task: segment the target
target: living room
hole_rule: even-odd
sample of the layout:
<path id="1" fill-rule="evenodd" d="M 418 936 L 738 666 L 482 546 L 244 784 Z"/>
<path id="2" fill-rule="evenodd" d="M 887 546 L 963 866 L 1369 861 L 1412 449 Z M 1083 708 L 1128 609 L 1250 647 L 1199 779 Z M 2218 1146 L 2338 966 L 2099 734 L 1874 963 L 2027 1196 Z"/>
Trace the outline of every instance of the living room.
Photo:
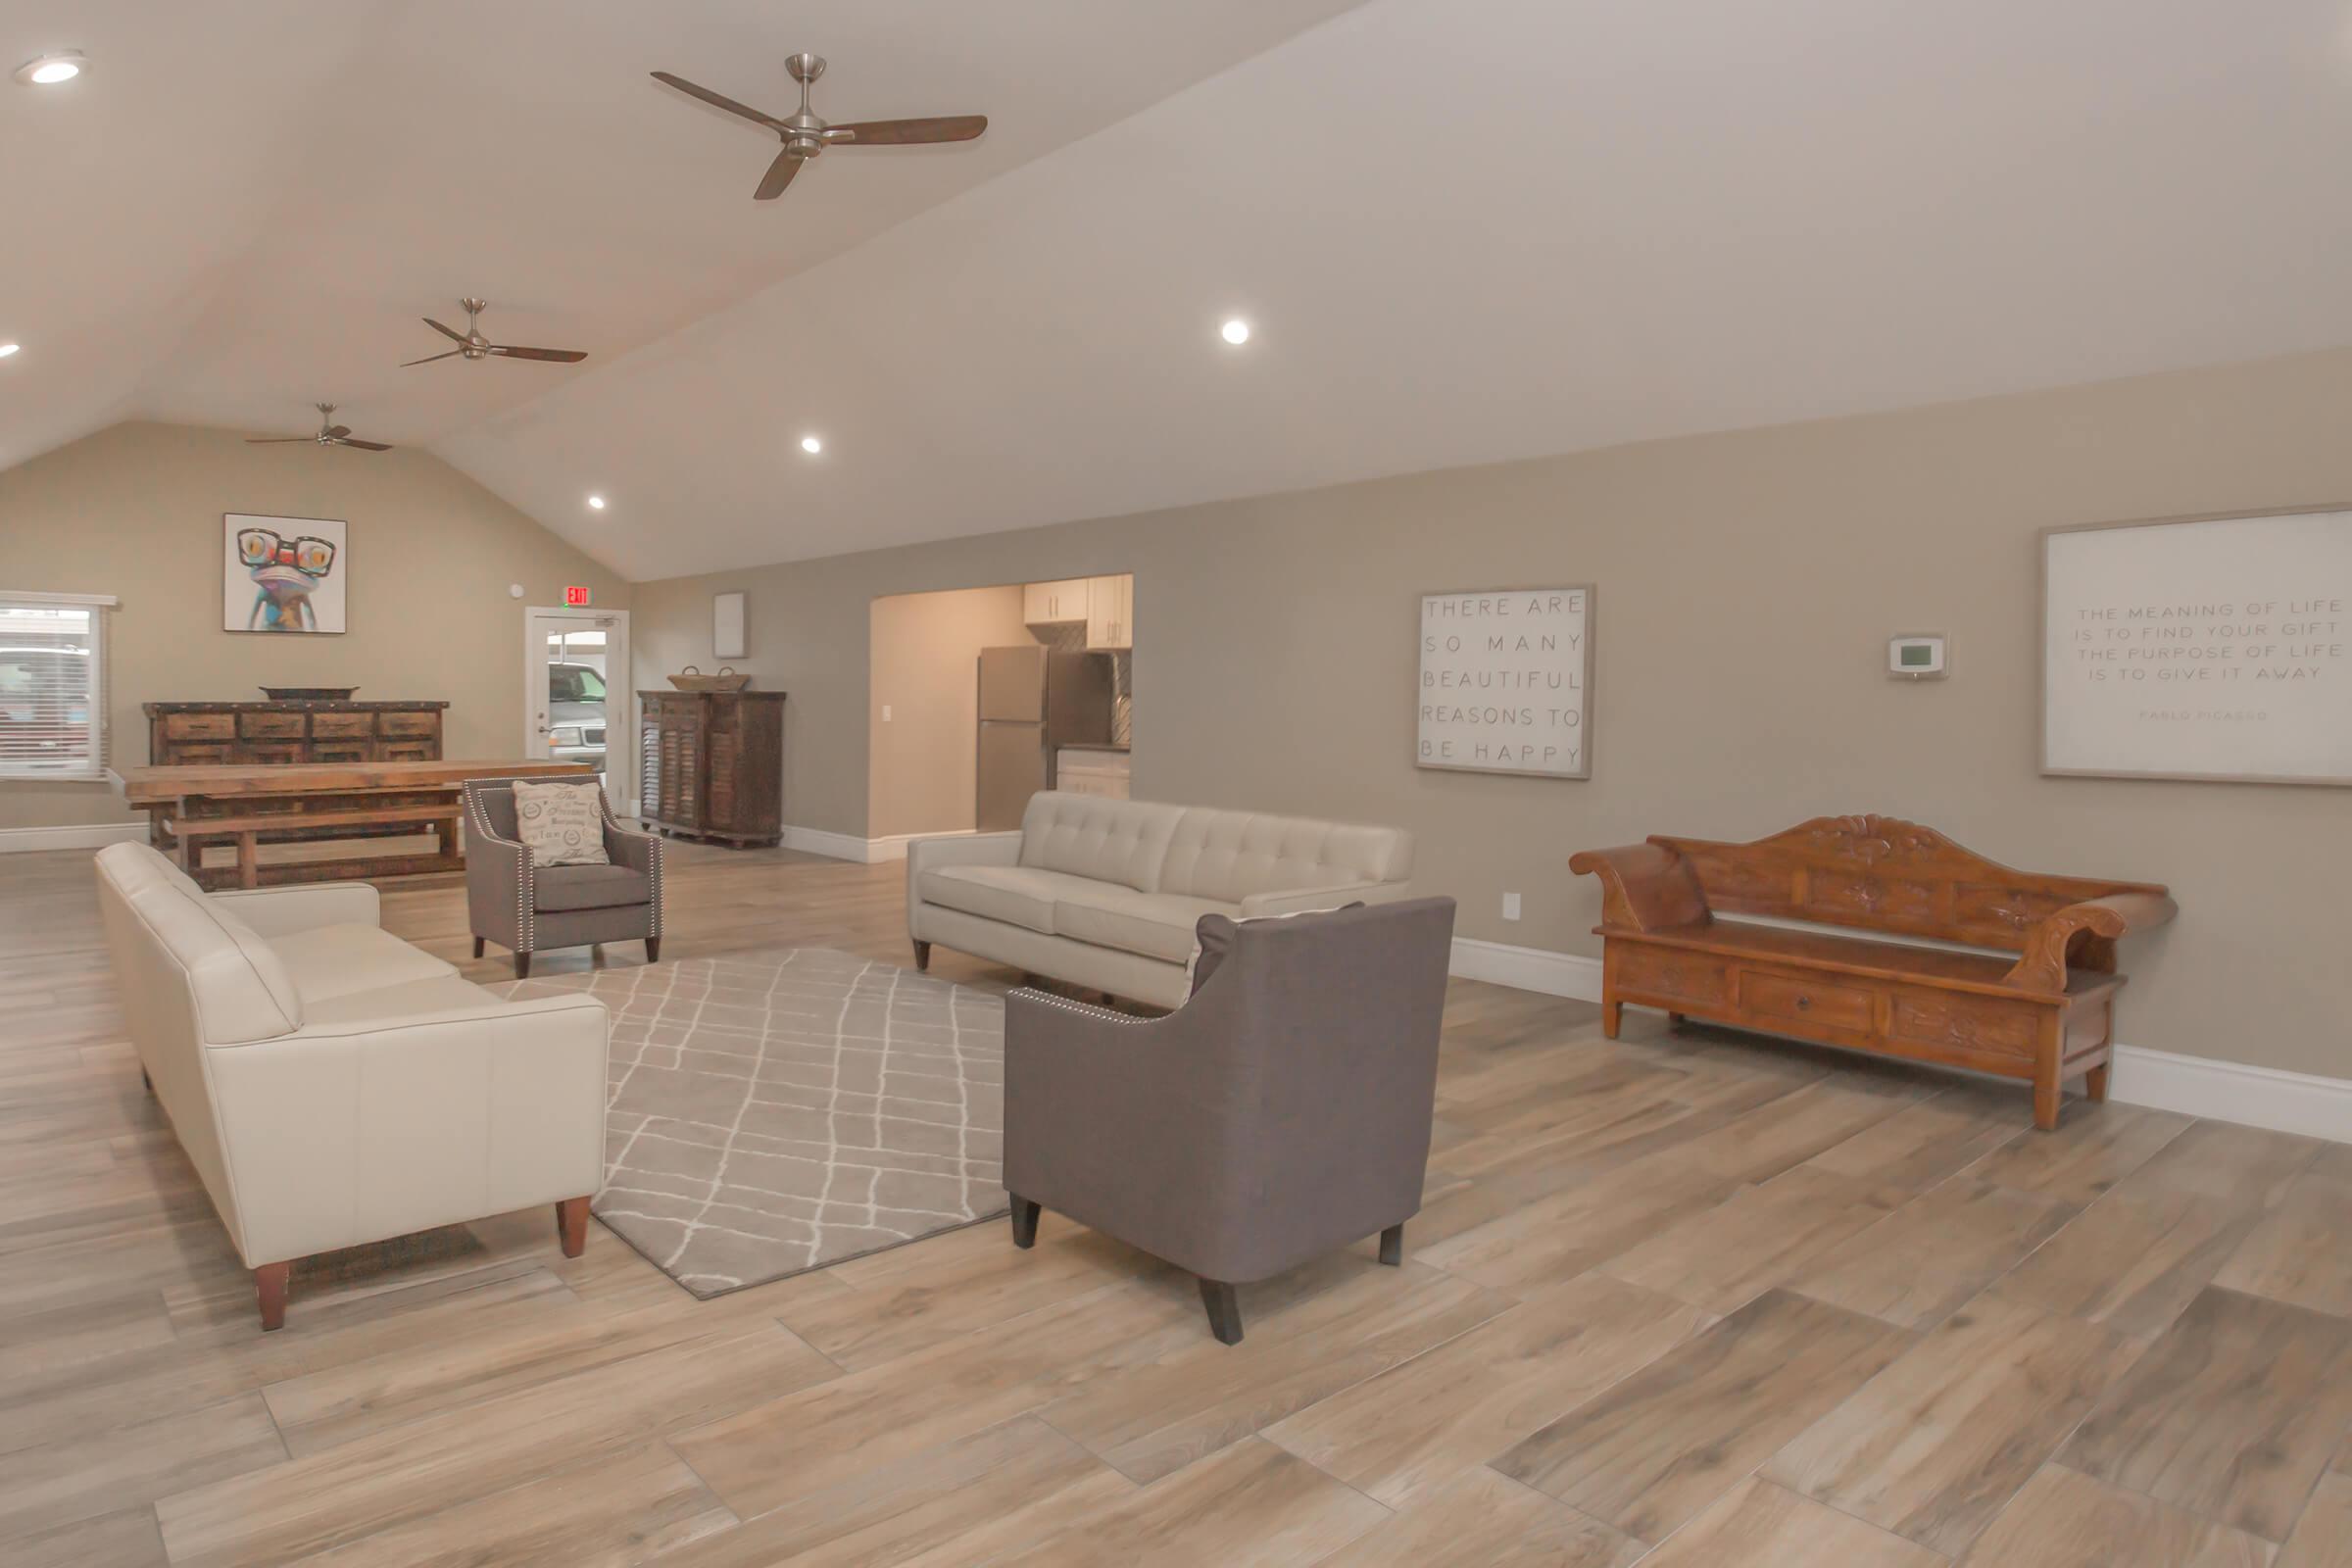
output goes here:
<path id="1" fill-rule="evenodd" d="M 1586 8 L 1399 0 L 984 8 L 260 3 L 227 16 L 23 0 L 1 16 L 0 184 L 26 215 L 0 260 L 0 1556 L 11 1562 L 1727 1564 L 2330 1564 L 2352 1540 L 2352 997 L 2339 956 L 2352 774 L 2352 310 L 2340 285 L 2352 66 L 2340 6 L 1978 8 L 1956 21 L 1853 4 Z"/>

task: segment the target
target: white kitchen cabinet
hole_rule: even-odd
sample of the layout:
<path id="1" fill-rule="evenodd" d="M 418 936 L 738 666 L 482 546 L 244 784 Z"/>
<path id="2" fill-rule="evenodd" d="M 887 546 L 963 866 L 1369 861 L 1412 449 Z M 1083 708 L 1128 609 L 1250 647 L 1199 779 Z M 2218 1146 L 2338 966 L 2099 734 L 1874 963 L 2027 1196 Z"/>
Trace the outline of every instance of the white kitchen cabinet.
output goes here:
<path id="1" fill-rule="evenodd" d="M 1127 650 L 1133 647 L 1133 579 L 1131 574 L 1091 578 L 1088 591 L 1087 643 L 1090 650 Z"/>
<path id="2" fill-rule="evenodd" d="M 1121 800 L 1130 799 L 1131 777 L 1131 760 L 1128 754 L 1082 748 L 1065 748 L 1058 753 L 1055 788 L 1064 793 Z"/>
<path id="3" fill-rule="evenodd" d="M 1085 621 L 1089 618 L 1089 590 L 1092 579 L 1078 578 L 1026 584 L 1023 590 L 1024 622 L 1031 625 Z"/>

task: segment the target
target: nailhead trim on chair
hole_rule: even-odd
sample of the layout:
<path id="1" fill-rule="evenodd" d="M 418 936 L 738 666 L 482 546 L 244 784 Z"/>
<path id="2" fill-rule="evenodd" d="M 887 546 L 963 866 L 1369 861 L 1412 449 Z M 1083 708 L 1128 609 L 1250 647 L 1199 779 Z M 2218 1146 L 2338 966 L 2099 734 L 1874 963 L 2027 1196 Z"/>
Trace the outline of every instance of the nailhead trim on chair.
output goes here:
<path id="1" fill-rule="evenodd" d="M 1139 1017 L 1125 1012 L 1077 1002 L 1047 991 L 1024 987 L 1016 989 L 1011 995 L 1032 998 L 1047 1004 L 1096 1021 L 1128 1026 L 1143 1026 L 1160 1021 L 1159 1019 Z"/>
<path id="2" fill-rule="evenodd" d="M 511 853 L 515 862 L 516 910 L 515 929 L 521 940 L 513 951 L 518 954 L 535 953 L 535 910 L 531 888 L 532 858 L 527 846 L 497 834 L 481 806 L 476 784 L 503 783 L 512 788 L 512 780 L 490 781 L 466 780 L 463 790 L 470 821 L 485 844 L 494 844 Z"/>
<path id="3" fill-rule="evenodd" d="M 607 827 L 619 835 L 646 840 L 651 850 L 649 864 L 649 885 L 652 904 L 649 929 L 652 936 L 658 939 L 662 933 L 662 892 L 663 842 L 660 836 L 623 825 L 612 811 L 609 800 L 600 788 L 599 802 Z"/>

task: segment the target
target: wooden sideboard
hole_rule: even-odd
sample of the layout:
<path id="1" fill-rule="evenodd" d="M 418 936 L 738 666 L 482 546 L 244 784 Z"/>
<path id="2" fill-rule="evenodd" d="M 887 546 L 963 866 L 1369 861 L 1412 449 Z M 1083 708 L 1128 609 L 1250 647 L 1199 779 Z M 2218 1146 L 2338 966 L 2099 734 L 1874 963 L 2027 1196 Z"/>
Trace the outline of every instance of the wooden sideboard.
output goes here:
<path id="1" fill-rule="evenodd" d="M 142 705 L 150 725 L 150 766 L 432 761 L 442 760 L 445 701 L 369 702 L 348 701 L 251 701 L 247 702 L 155 702 Z"/>
<path id="2" fill-rule="evenodd" d="M 1749 844 L 1654 835 L 1644 844 L 1576 854 L 1570 869 L 1598 876 L 1603 894 L 1602 1032 L 1615 1039 L 1628 1001 L 1716 1022 L 2032 1081 L 2035 1125 L 2046 1131 L 2058 1125 L 2063 1082 L 2080 1076 L 2091 1101 L 2105 1099 L 2113 1040 L 2118 938 L 2170 921 L 2177 907 L 2163 885 L 2025 872 L 1978 857 L 1930 828 L 1886 816 L 1821 817 Z M 1728 913 L 1883 933 L 1879 939 L 1718 917 Z M 1988 952 L 1919 946 L 1917 938 Z"/>
<path id="3" fill-rule="evenodd" d="M 639 691 L 641 709 L 640 815 L 647 823 L 668 834 L 710 839 L 740 847 L 777 844 L 782 829 L 783 692 L 726 692 Z"/>

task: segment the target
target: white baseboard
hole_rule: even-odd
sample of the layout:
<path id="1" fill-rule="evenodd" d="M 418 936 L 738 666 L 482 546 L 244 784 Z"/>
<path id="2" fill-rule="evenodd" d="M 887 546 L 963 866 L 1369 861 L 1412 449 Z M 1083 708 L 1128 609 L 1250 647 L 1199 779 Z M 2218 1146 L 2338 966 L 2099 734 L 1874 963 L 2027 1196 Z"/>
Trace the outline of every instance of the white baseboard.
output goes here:
<path id="1" fill-rule="evenodd" d="M 2110 1094 L 2117 1102 L 2294 1134 L 2352 1144 L 2352 1079 L 2307 1074 L 2119 1044 L 2115 1049 Z M 1600 997 L 1601 963 L 1595 958 L 1460 937 L 1453 939 L 1450 974 L 1558 997 L 1597 1003 Z"/>
<path id="2" fill-rule="evenodd" d="M 1600 1000 L 1601 962 L 1595 958 L 1456 936 L 1453 941 L 1448 972 L 1458 977 L 1489 982 L 1537 993 L 1591 1002 Z"/>
<path id="3" fill-rule="evenodd" d="M 858 837 L 810 828 L 787 825 L 781 830 L 781 845 L 786 848 L 834 858 L 863 863 L 869 860 L 867 841 Z"/>
<path id="4" fill-rule="evenodd" d="M 918 839 L 969 836 L 976 830 L 955 830 L 949 832 L 892 835 L 866 840 L 867 853 L 865 858 L 869 863 L 892 861 L 902 861 L 906 858 L 908 844 Z"/>
<path id="5" fill-rule="evenodd" d="M 960 836 L 954 832 L 892 835 L 869 839 L 818 829 L 789 826 L 782 830 L 782 845 L 787 848 L 858 863 L 878 863 L 905 860 L 908 844 L 916 839 Z M 973 830 L 960 830 L 965 835 Z"/>
<path id="6" fill-rule="evenodd" d="M 2115 1048 L 2110 1093 L 2119 1102 L 2273 1130 L 2352 1144 L 2352 1080 L 2186 1055 L 2120 1044 Z"/>
<path id="7" fill-rule="evenodd" d="M 140 821 L 0 829 L 0 854 L 72 849 L 98 849 L 117 842 L 145 842 L 149 833 L 148 823 Z"/>

